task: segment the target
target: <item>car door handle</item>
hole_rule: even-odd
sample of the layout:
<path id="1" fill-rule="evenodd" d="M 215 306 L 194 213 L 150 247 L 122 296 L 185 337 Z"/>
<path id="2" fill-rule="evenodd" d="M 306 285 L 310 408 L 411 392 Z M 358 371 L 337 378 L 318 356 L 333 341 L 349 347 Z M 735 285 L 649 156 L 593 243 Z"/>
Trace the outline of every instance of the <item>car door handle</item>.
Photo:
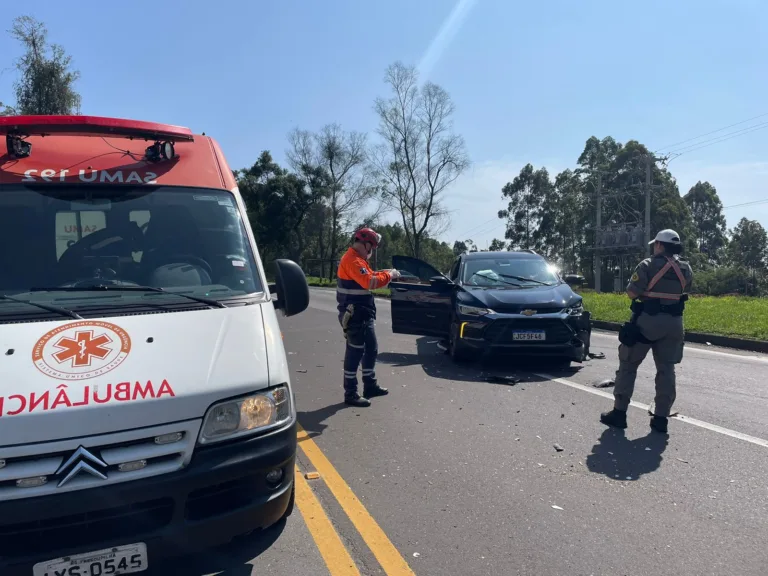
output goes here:
<path id="1" fill-rule="evenodd" d="M 407 288 L 397 287 L 395 287 L 395 290 L 399 292 L 403 292 L 407 291 Z"/>

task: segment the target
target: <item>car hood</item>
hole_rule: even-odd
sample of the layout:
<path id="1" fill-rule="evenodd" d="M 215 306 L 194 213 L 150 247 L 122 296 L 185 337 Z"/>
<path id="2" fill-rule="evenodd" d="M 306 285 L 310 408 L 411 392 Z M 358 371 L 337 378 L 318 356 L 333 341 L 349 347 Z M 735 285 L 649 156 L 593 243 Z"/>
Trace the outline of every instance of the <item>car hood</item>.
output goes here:
<path id="1" fill-rule="evenodd" d="M 243 307 L 104 318 L 91 320 L 0 325 L 0 373 L 4 376 L 0 382 L 0 445 L 40 442 L 113 432 L 202 417 L 213 402 L 268 387 L 270 383 L 268 362 L 274 355 L 267 347 L 266 340 L 280 342 L 280 337 L 264 323 L 262 304 Z"/>
<path id="2" fill-rule="evenodd" d="M 459 296 L 459 300 L 474 299 L 478 301 L 480 305 L 501 313 L 519 313 L 524 309 L 532 309 L 541 312 L 556 312 L 573 304 L 582 299 L 566 284 L 551 286 L 540 286 L 521 288 L 506 287 L 502 288 L 488 288 L 464 287 L 465 292 Z"/>

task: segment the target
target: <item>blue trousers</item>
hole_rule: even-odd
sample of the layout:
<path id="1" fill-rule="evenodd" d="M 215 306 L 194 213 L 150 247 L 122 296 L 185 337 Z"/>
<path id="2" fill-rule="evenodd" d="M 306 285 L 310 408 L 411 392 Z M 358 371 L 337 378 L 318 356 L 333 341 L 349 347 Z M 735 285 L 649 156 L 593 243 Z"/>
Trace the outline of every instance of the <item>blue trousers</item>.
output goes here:
<path id="1" fill-rule="evenodd" d="M 358 368 L 362 363 L 362 376 L 364 389 L 376 384 L 375 365 L 378 352 L 378 346 L 374 323 L 374 319 L 367 319 L 362 321 L 350 322 L 345 333 L 346 339 L 346 347 L 343 367 L 344 371 L 344 389 L 345 397 L 355 397 L 358 393 L 358 387 L 357 372 Z"/>

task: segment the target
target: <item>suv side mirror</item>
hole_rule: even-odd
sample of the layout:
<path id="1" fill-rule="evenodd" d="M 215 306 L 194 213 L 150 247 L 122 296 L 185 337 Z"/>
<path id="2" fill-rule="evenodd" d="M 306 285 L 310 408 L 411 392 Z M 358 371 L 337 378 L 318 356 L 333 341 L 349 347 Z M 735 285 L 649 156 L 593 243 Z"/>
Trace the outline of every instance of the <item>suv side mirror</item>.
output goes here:
<path id="1" fill-rule="evenodd" d="M 292 316 L 303 312 L 308 306 L 310 297 L 308 284 L 303 270 L 293 261 L 286 259 L 275 260 L 276 280 L 273 291 L 277 293 L 277 299 L 274 303 L 275 308 L 283 311 L 284 316 Z M 273 287 L 269 286 L 271 293 Z"/>

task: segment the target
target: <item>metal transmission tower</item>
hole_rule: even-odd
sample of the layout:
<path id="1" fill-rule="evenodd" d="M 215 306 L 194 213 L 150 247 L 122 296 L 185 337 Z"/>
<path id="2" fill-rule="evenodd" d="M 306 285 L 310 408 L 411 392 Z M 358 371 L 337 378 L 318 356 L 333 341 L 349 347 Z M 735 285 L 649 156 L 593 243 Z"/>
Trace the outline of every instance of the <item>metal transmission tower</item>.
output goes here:
<path id="1" fill-rule="evenodd" d="M 602 292 L 603 266 L 606 262 L 613 273 L 613 291 L 623 291 L 626 277 L 641 256 L 650 253 L 651 225 L 651 201 L 653 190 L 660 187 L 652 184 L 652 162 L 667 160 L 648 154 L 645 158 L 645 182 L 632 184 L 619 190 L 604 190 L 603 183 L 604 170 L 597 173 L 595 227 L 594 266 L 595 291 Z M 640 200 L 644 195 L 644 203 Z"/>

